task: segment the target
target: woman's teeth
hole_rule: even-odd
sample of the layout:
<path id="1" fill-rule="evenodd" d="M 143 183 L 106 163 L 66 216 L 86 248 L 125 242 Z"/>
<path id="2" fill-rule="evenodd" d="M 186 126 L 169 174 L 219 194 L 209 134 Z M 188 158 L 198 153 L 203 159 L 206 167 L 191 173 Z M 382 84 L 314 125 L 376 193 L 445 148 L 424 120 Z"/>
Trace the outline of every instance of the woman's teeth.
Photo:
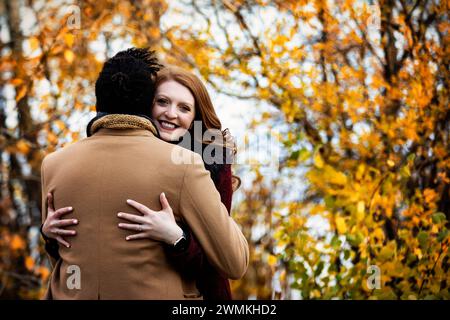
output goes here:
<path id="1" fill-rule="evenodd" d="M 161 125 L 161 127 L 165 128 L 166 129 L 174 129 L 177 127 L 174 124 L 163 121 L 160 121 Z"/>

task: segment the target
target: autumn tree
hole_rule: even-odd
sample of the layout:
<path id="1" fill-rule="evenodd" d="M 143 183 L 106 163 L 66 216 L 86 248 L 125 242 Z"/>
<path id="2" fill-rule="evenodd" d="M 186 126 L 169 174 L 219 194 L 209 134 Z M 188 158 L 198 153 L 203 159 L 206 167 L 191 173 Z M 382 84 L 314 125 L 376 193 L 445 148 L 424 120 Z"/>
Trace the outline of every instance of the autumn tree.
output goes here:
<path id="1" fill-rule="evenodd" d="M 282 150 L 278 169 L 269 173 L 263 164 L 235 166 L 235 170 L 245 181 L 236 194 L 233 215 L 242 227 L 251 247 L 251 263 L 246 277 L 232 284 L 235 298 L 340 299 L 390 298 L 395 299 L 449 298 L 449 184 L 450 180 L 448 87 L 449 82 L 448 3 L 444 1 L 376 1 L 366 2 L 347 0 L 322 1 L 214 0 L 168 2 L 161 0 L 129 1 L 1 1 L 1 32 L 0 168 L 0 298 L 38 298 L 49 273 L 42 246 L 38 246 L 40 218 L 40 163 L 46 154 L 84 137 L 83 123 L 87 123 L 94 105 L 93 84 L 104 60 L 125 46 L 152 46 L 164 61 L 185 67 L 200 75 L 214 94 L 226 95 L 256 108 L 247 135 L 255 135 L 262 129 L 278 139 Z"/>
<path id="2" fill-rule="evenodd" d="M 260 125 L 280 127 L 285 153 L 276 180 L 257 173 L 250 189 L 244 190 L 246 197 L 236 211 L 250 239 L 262 223 L 267 231 L 252 245 L 253 260 L 247 277 L 237 285 L 239 297 L 255 296 L 259 298 L 280 297 L 365 299 L 370 298 L 448 298 L 449 234 L 449 132 L 448 3 L 439 1 L 384 1 L 365 3 L 349 1 L 191 1 L 190 5 L 197 14 L 192 25 L 184 29 L 183 37 L 168 35 L 173 54 L 186 64 L 199 70 L 211 86 L 220 92 L 255 103 L 265 102 L 274 107 L 261 117 Z M 292 195 L 292 185 L 306 184 L 306 191 Z M 380 271 L 380 286 L 372 286 L 371 277 Z M 274 276 L 280 284 L 272 287 Z M 203 48 L 192 54 L 190 48 Z M 273 199 L 276 191 L 282 195 Z"/>

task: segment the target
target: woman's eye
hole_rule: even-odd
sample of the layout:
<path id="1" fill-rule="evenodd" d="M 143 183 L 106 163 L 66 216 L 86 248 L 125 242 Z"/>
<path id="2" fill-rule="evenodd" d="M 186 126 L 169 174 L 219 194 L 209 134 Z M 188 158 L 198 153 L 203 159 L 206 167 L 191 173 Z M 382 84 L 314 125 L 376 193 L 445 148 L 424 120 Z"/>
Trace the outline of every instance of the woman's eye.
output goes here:
<path id="1" fill-rule="evenodd" d="M 186 106 L 182 106 L 181 109 L 185 112 L 189 112 L 191 110 L 190 107 Z"/>
<path id="2" fill-rule="evenodd" d="M 160 104 L 164 105 L 168 104 L 168 101 L 164 99 L 159 99 L 157 100 L 158 104 Z"/>

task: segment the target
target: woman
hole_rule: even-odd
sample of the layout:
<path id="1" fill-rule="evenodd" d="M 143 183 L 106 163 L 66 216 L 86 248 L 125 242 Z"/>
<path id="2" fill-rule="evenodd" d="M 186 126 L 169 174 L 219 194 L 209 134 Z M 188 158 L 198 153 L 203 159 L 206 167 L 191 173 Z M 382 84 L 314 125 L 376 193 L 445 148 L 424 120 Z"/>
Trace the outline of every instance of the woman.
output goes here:
<path id="1" fill-rule="evenodd" d="M 210 171 L 211 176 L 224 204 L 230 213 L 233 188 L 232 184 L 233 178 L 236 186 L 240 181 L 231 174 L 231 159 L 236 151 L 228 130 L 221 131 L 221 124 L 216 114 L 208 93 L 201 81 L 193 74 L 177 67 L 166 67 L 158 73 L 155 86 L 156 92 L 152 107 L 152 117 L 161 139 L 170 143 L 180 143 L 185 147 L 202 154 L 205 164 L 205 168 Z M 168 257 L 184 276 L 194 277 L 200 273 L 202 277 L 196 277 L 198 287 L 205 300 L 231 300 L 230 286 L 228 280 L 220 275 L 208 262 L 198 242 L 187 226 L 183 225 L 178 226 L 172 214 L 163 215 L 157 220 L 148 221 L 148 225 L 140 226 L 145 230 L 150 231 L 128 236 L 127 240 L 141 239 L 144 237 L 170 243 L 180 226 L 188 239 L 185 250 L 175 250 L 170 246 L 166 246 Z M 76 232 L 72 230 L 61 229 L 77 223 L 70 219 L 60 220 L 62 215 L 69 212 L 68 208 L 64 208 L 54 211 L 51 194 L 48 199 L 49 214 L 42 228 L 42 232 L 46 239 L 46 247 L 51 255 L 57 255 L 58 244 L 47 239 L 52 238 L 66 246 L 71 246 L 62 236 L 74 236 Z M 135 225 L 128 223 L 118 223 L 120 228 L 136 231 Z M 92 134 L 96 127 L 95 121 L 88 126 L 88 135 Z M 139 203 L 130 204 L 143 213 Z M 167 205 L 166 197 L 162 198 L 163 207 Z M 127 214 L 120 216 L 127 221 Z M 201 132 L 196 131 L 201 126 Z M 185 139 L 192 136 L 195 139 Z"/>

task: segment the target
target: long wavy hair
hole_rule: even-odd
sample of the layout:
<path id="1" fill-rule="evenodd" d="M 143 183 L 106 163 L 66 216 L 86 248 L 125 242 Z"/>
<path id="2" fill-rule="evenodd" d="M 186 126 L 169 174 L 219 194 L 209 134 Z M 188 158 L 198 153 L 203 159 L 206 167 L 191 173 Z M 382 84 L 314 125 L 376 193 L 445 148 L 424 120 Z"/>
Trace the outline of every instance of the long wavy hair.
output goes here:
<path id="1" fill-rule="evenodd" d="M 225 149 L 226 154 L 233 160 L 237 152 L 236 144 L 228 128 L 222 131 L 222 124 L 216 113 L 210 97 L 206 88 L 201 80 L 196 75 L 189 71 L 176 66 L 166 66 L 157 73 L 155 81 L 155 88 L 167 81 L 175 81 L 189 89 L 195 100 L 195 116 L 194 121 L 201 121 L 202 125 L 202 133 L 201 142 L 203 145 L 214 144 L 218 144 Z M 204 140 L 204 133 L 208 130 L 219 130 L 223 138 L 218 141 Z M 237 176 L 233 176 L 233 189 L 237 189 L 240 184 L 240 180 Z M 194 128 L 192 126 L 190 130 L 191 137 L 195 137 L 193 132 Z"/>

